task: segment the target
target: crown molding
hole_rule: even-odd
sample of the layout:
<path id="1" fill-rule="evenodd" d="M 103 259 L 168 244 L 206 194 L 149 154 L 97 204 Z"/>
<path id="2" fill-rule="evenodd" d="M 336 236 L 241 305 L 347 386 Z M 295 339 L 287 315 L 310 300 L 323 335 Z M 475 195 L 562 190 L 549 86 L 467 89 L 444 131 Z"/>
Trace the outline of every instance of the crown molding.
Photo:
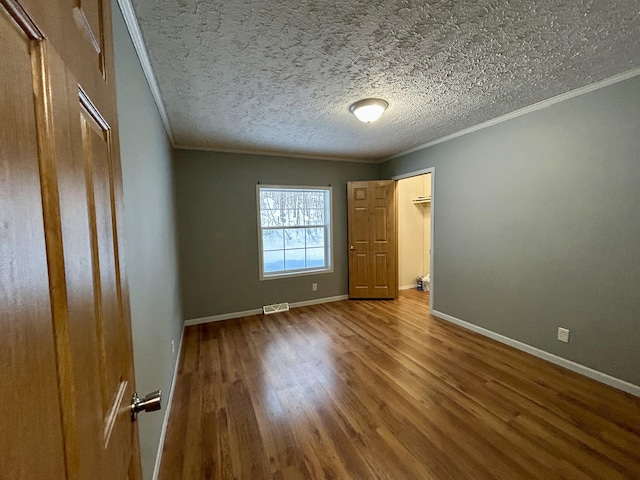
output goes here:
<path id="1" fill-rule="evenodd" d="M 451 134 L 429 142 L 395 154 L 380 160 L 376 163 L 382 163 L 435 145 L 486 128 L 515 118 L 550 106 L 564 101 L 620 82 L 634 77 L 640 75 L 640 68 L 636 68 L 593 83 L 522 108 L 501 116 Z"/>
<path id="2" fill-rule="evenodd" d="M 173 148 L 175 148 L 175 142 L 174 137 L 166 110 L 155 74 L 143 39 L 137 19 L 130 0 L 117 0 L 127 28 L 152 95 L 163 123 L 170 142 Z"/>
<path id="3" fill-rule="evenodd" d="M 375 164 L 380 162 L 374 159 L 358 159 L 342 157 L 338 157 L 315 155 L 291 153 L 273 151 L 253 150 L 231 149 L 223 148 L 181 145 L 174 145 L 174 149 L 179 150 L 205 151 L 207 152 L 258 155 L 276 157 L 293 158 L 311 160 L 333 161 L 359 163 Z"/>

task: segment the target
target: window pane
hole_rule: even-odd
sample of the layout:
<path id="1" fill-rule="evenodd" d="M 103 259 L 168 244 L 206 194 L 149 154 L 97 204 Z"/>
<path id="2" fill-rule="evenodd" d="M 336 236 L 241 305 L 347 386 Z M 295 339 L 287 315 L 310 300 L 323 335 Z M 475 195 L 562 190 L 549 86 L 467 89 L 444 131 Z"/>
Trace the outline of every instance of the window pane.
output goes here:
<path id="1" fill-rule="evenodd" d="M 300 192 L 294 191 L 283 192 L 283 208 L 291 210 L 296 210 L 300 202 L 300 198 L 301 196 Z"/>
<path id="2" fill-rule="evenodd" d="M 325 248 L 306 248 L 306 267 L 322 267 L 326 265 L 325 260 Z"/>
<path id="3" fill-rule="evenodd" d="M 310 209 L 306 211 L 305 225 L 324 225 L 324 209 Z"/>
<path id="4" fill-rule="evenodd" d="M 303 218 L 300 213 L 302 213 L 294 209 L 287 209 L 281 211 L 281 226 L 292 226 L 303 225 Z"/>
<path id="5" fill-rule="evenodd" d="M 324 191 L 309 191 L 304 193 L 304 204 L 307 209 L 319 209 L 324 208 L 324 198 L 325 194 Z"/>
<path id="6" fill-rule="evenodd" d="M 260 210 L 269 209 L 276 210 L 281 208 L 282 200 L 282 191 L 264 190 L 260 190 Z"/>
<path id="7" fill-rule="evenodd" d="M 283 230 L 263 230 L 263 250 L 274 250 L 283 249 L 284 247 Z"/>
<path id="8" fill-rule="evenodd" d="M 306 247 L 324 247 L 324 228 L 306 228 Z"/>
<path id="9" fill-rule="evenodd" d="M 284 240 L 286 249 L 297 248 L 305 248 L 305 229 L 284 229 Z"/>
<path id="10" fill-rule="evenodd" d="M 267 273 L 282 271 L 284 270 L 284 250 L 278 250 L 276 251 L 266 251 L 263 253 L 264 267 L 264 272 Z"/>
<path id="11" fill-rule="evenodd" d="M 285 250 L 285 266 L 287 270 L 297 269 L 301 269 L 305 267 L 305 249 L 296 249 L 294 250 Z"/>
<path id="12" fill-rule="evenodd" d="M 281 221 L 280 210 L 261 210 L 261 227 L 274 227 L 283 226 Z"/>

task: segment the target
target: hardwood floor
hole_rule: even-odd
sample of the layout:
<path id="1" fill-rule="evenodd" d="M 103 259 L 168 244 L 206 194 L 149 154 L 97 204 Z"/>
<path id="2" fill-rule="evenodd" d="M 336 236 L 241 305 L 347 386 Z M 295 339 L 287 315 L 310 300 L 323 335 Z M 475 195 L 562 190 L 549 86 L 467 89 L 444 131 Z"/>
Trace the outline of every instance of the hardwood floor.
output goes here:
<path id="1" fill-rule="evenodd" d="M 640 399 L 639 399 L 428 315 L 428 293 L 404 291 L 396 301 L 346 301 L 307 307 L 267 316 L 259 315 L 187 328 L 160 473 L 161 480 L 192 479 L 530 479 L 640 479 Z"/>

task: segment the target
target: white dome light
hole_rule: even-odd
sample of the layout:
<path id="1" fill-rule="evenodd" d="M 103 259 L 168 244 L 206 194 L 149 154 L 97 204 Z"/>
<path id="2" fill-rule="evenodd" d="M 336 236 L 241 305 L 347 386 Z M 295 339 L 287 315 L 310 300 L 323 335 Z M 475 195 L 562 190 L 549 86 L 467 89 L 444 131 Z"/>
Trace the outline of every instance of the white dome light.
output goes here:
<path id="1" fill-rule="evenodd" d="M 365 123 L 370 123 L 378 120 L 389 104 L 383 100 L 370 98 L 372 99 L 367 99 L 361 100 L 351 105 L 350 110 L 359 120 Z"/>

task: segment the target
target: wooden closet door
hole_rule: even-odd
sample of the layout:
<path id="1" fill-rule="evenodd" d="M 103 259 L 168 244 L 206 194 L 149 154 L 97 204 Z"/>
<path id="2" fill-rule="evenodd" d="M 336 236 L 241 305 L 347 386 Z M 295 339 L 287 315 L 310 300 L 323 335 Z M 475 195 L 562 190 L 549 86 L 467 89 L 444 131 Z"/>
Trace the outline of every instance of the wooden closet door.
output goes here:
<path id="1" fill-rule="evenodd" d="M 47 396 L 58 402 L 39 406 L 58 420 L 58 431 L 51 427 L 50 455 L 30 455 L 31 465 L 61 463 L 63 472 L 34 475 L 22 474 L 26 462 L 21 457 L 9 458 L 8 468 L 20 473 L 7 478 L 125 479 L 141 477 L 136 425 L 131 422 L 129 406 L 134 390 L 133 361 L 127 287 L 125 282 L 120 235 L 122 199 L 111 50 L 109 3 L 97 0 L 77 2 L 62 1 L 46 2 L 46 8 L 37 1 L 2 0 L 3 33 L 21 39 L 10 58 L 11 69 L 26 68 L 29 75 L 3 81 L 3 94 L 11 98 L 31 98 L 32 103 L 13 108 L 25 124 L 30 116 L 35 134 L 20 134 L 19 145 L 35 152 L 38 196 L 28 196 L 40 205 L 40 215 L 18 216 L 9 210 L 9 222 L 22 221 L 27 230 L 39 230 L 45 242 L 8 245 L 3 253 L 2 276 L 4 285 L 5 267 L 20 258 L 46 258 L 46 289 L 51 308 L 40 307 L 43 343 L 46 335 L 52 354 L 42 360 L 50 374 L 29 368 L 29 384 L 49 384 Z M 3 312 L 3 327 L 11 324 L 17 342 L 12 348 L 19 350 L 29 335 L 13 311 Z M 16 283 L 12 272 L 8 272 L 12 297 L 24 296 L 27 304 L 32 300 L 22 284 Z M 16 196 L 17 176 L 7 175 L 7 201 L 20 204 L 22 199 Z M 3 161 L 17 169 L 23 160 L 14 151 L 3 152 Z M 11 137 L 13 119 L 2 116 L 2 134 Z M 29 416 L 16 420 L 18 428 L 29 429 Z M 60 25 L 67 29 L 67 37 L 58 36 Z M 20 372 L 13 370 L 7 378 L 14 378 Z M 72 47 L 66 37 L 80 43 Z"/>
<path id="2" fill-rule="evenodd" d="M 349 259 L 349 297 L 355 299 L 361 298 L 384 299 L 396 298 L 398 294 L 397 269 L 397 231 L 396 208 L 396 181 L 369 181 L 347 182 Z"/>

